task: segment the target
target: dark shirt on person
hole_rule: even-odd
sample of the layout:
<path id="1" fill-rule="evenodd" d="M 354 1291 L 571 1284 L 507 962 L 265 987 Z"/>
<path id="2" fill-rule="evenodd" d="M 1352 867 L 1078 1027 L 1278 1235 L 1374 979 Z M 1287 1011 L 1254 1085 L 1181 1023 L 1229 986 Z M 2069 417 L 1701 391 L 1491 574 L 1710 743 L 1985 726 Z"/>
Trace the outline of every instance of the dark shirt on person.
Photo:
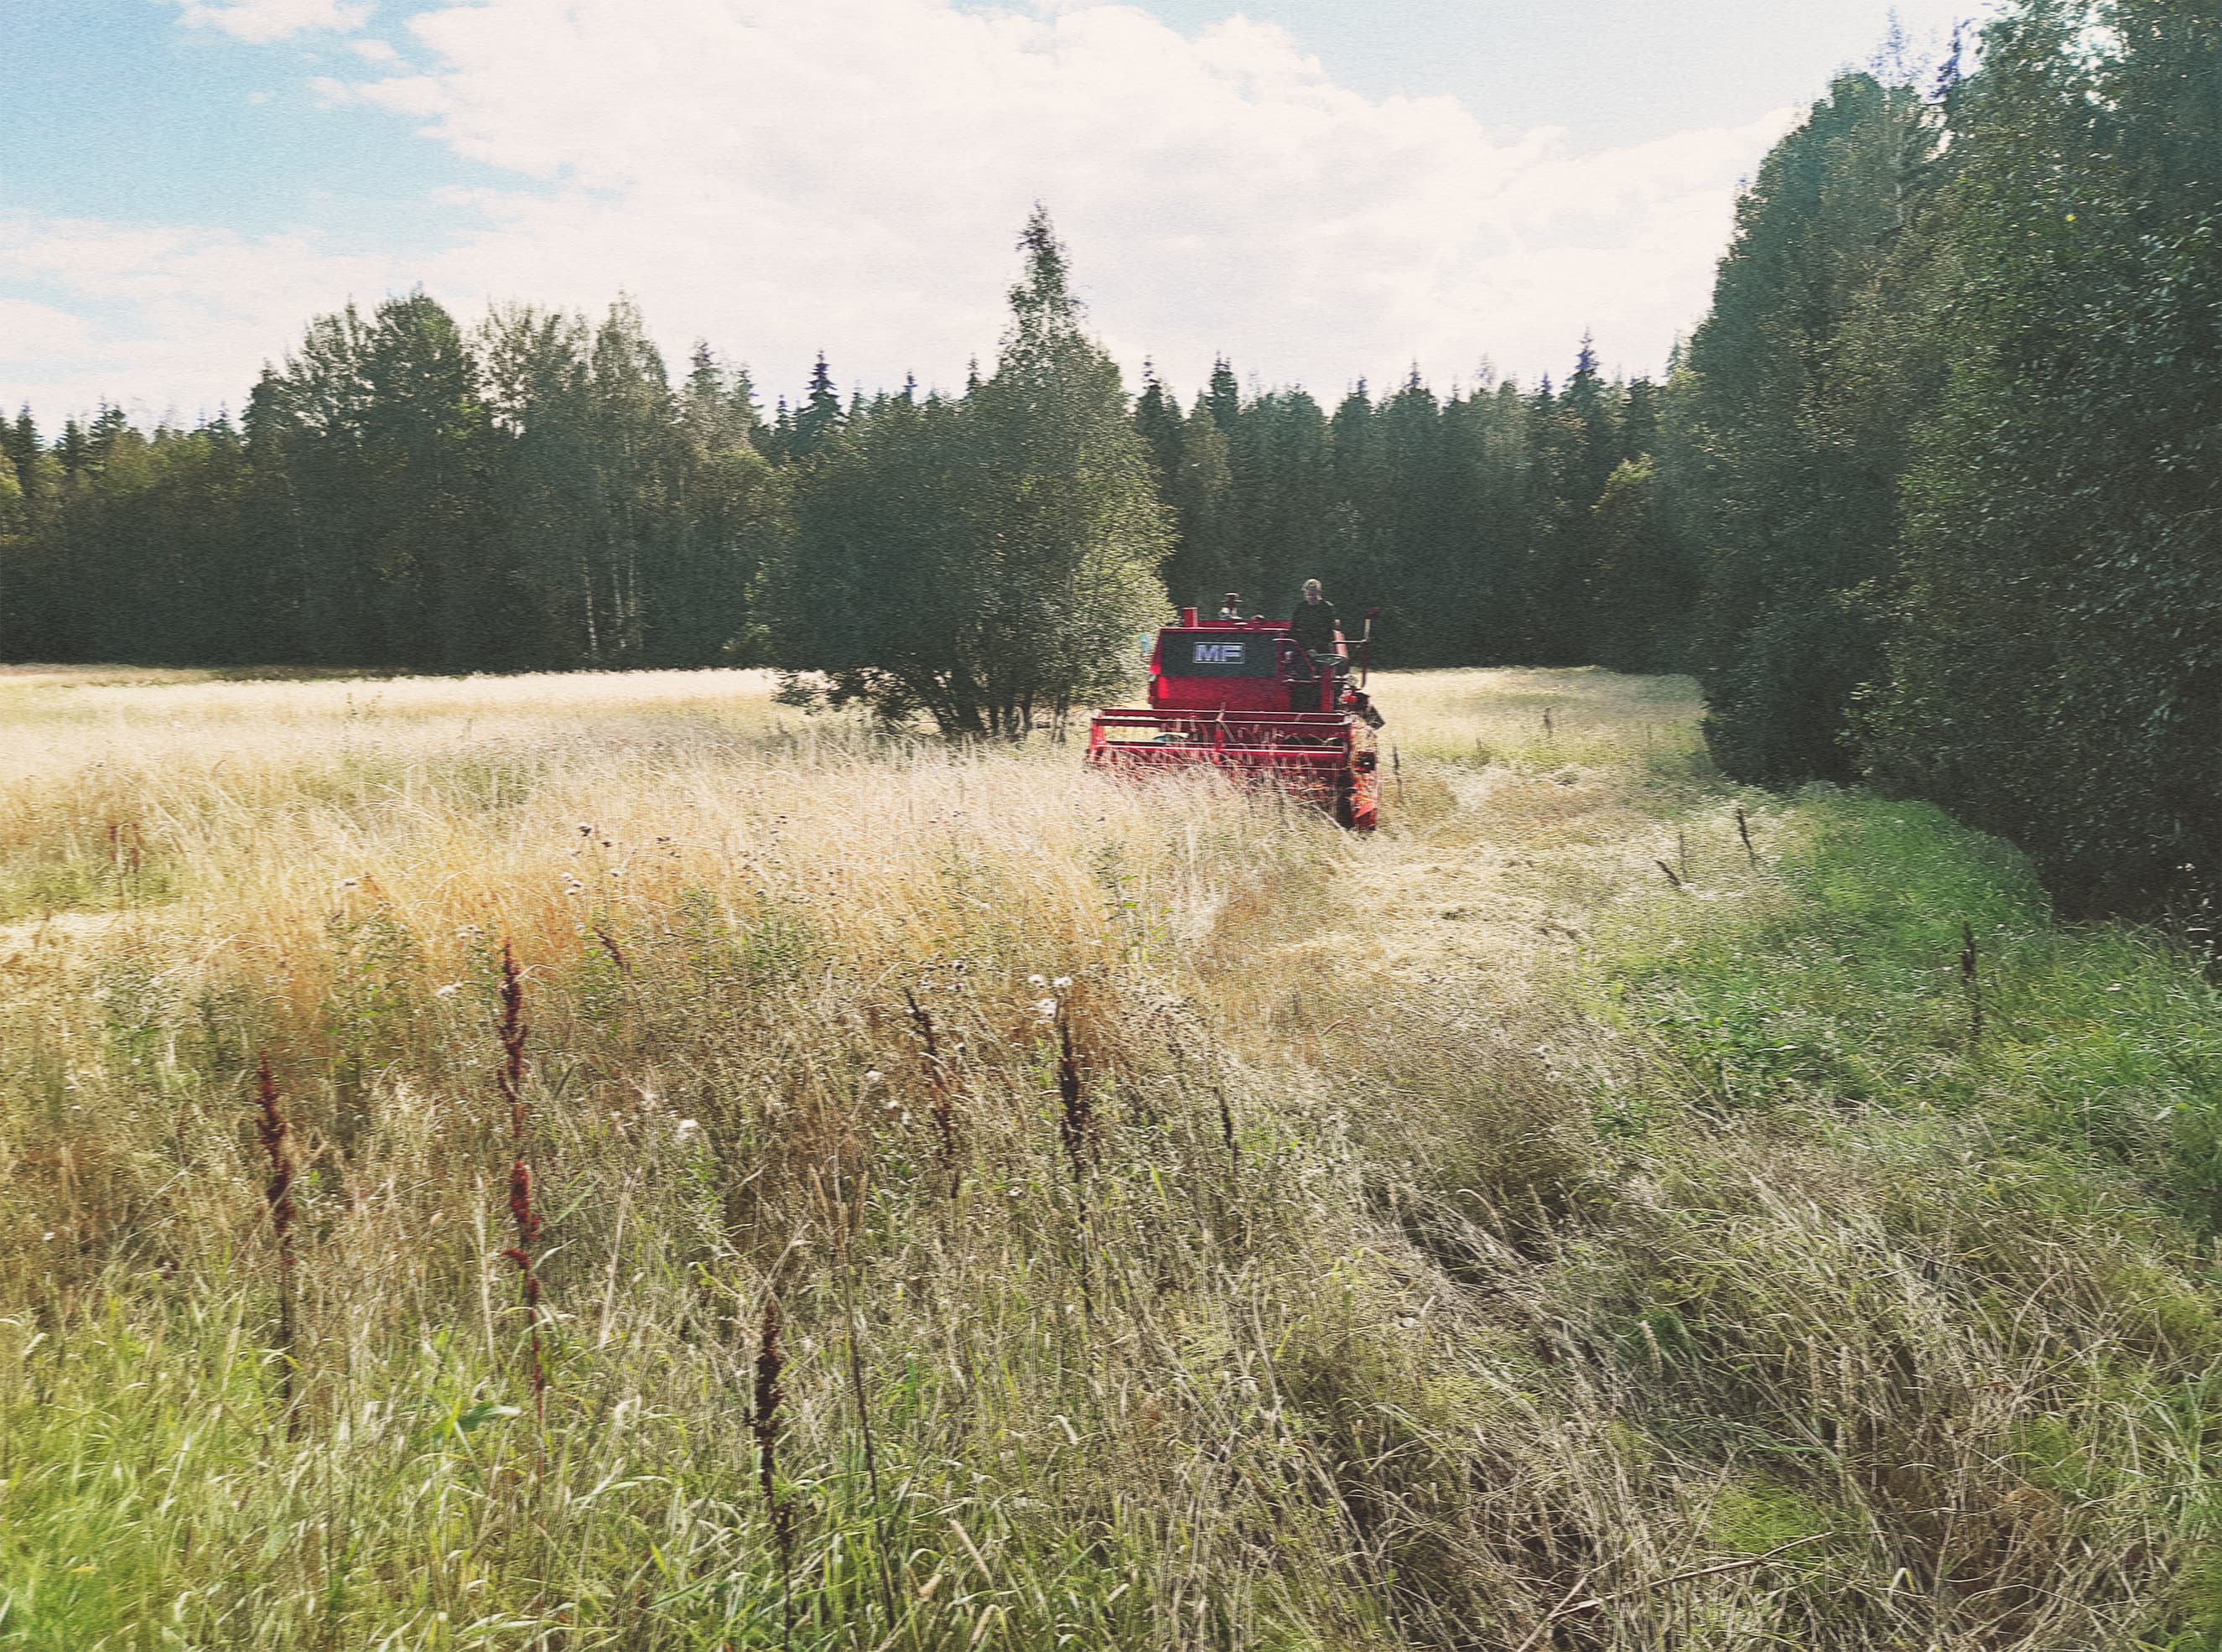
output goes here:
<path id="1" fill-rule="evenodd" d="M 1290 623 L 1290 633 L 1298 644 L 1315 656 L 1332 653 L 1335 646 L 1337 628 L 1334 606 L 1331 602 L 1323 600 L 1315 603 L 1306 601 L 1297 604 Z"/>

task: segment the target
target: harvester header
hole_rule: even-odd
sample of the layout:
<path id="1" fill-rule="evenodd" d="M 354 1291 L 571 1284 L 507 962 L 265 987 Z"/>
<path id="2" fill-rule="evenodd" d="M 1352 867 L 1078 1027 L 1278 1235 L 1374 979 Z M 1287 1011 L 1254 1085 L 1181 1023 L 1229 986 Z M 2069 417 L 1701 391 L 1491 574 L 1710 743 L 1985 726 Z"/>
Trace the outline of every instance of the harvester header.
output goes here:
<path id="1" fill-rule="evenodd" d="M 1178 624 L 1161 629 L 1150 655 L 1147 707 L 1102 709 L 1091 724 L 1088 756 L 1092 763 L 1137 773 L 1205 764 L 1280 785 L 1292 796 L 1321 807 L 1352 830 L 1370 831 L 1378 824 L 1379 791 L 1376 731 L 1383 722 L 1365 691 L 1365 650 L 1371 632 L 1359 639 L 1360 663 L 1353 682 L 1348 645 L 1338 632 L 1333 653 L 1311 655 L 1296 641 L 1288 625 L 1263 619 L 1201 621 L 1193 607 L 1182 609 Z"/>

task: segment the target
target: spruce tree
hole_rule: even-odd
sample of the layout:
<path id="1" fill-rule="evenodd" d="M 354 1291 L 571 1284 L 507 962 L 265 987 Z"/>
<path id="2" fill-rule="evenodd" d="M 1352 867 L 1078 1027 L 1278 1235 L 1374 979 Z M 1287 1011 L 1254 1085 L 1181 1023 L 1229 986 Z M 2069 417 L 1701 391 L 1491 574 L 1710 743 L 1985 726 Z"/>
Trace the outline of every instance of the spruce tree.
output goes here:
<path id="1" fill-rule="evenodd" d="M 1215 358 L 1206 390 L 1202 393 L 1204 408 L 1222 435 L 1231 435 L 1240 415 L 1242 402 L 1239 383 L 1230 363 L 1224 357 Z"/>
<path id="2" fill-rule="evenodd" d="M 0 454 L 8 459 L 19 481 L 30 468 L 42 451 L 35 423 L 28 405 L 24 405 L 13 424 L 0 418 Z"/>
<path id="3" fill-rule="evenodd" d="M 66 474 L 73 478 L 91 468 L 92 456 L 86 430 L 75 418 L 66 421 L 53 450 Z"/>
<path id="4" fill-rule="evenodd" d="M 1461 663 L 1470 644 L 1466 629 L 1477 599 L 1464 516 L 1460 469 L 1453 462 L 1443 408 L 1415 366 L 1397 393 L 1381 407 L 1378 421 L 1383 465 L 1375 563 L 1346 592 L 1348 601 L 1384 607 L 1384 644 L 1393 641 L 1400 663 L 1441 664 Z"/>
<path id="5" fill-rule="evenodd" d="M 1590 512 L 1593 590 L 1589 612 L 1591 656 L 1596 663 L 1623 672 L 1676 670 L 1685 647 L 1688 611 L 1693 597 L 1694 576 L 1681 543 L 1668 531 L 1658 503 L 1656 465 L 1648 455 L 1617 466 Z"/>
<path id="6" fill-rule="evenodd" d="M 1501 664 L 1538 658 L 1535 629 L 1527 599 L 1537 537 L 1530 403 L 1516 381 L 1508 380 L 1445 408 L 1447 461 L 1457 474 L 1471 598 L 1458 658 L 1460 663 Z"/>
<path id="7" fill-rule="evenodd" d="M 784 452 L 792 460 L 807 460 L 821 450 L 844 420 L 843 406 L 831 375 L 825 354 L 819 353 L 802 405 L 795 413 Z"/>
<path id="8" fill-rule="evenodd" d="M 1144 388 L 1136 400 L 1134 414 L 1135 425 L 1148 449 L 1161 480 L 1169 483 L 1180 469 L 1183 421 L 1177 402 L 1156 375 L 1152 364 L 1146 360 L 1143 371 Z"/>
<path id="9" fill-rule="evenodd" d="M 1315 399 L 1301 390 L 1279 390 L 1261 394 L 1242 406 L 1227 443 L 1229 483 L 1228 582 L 1241 589 L 1252 610 L 1285 619 L 1299 599 L 1301 582 L 1309 576 L 1339 581 L 1350 548 L 1335 506 L 1332 462 L 1333 444 L 1325 413 Z"/>

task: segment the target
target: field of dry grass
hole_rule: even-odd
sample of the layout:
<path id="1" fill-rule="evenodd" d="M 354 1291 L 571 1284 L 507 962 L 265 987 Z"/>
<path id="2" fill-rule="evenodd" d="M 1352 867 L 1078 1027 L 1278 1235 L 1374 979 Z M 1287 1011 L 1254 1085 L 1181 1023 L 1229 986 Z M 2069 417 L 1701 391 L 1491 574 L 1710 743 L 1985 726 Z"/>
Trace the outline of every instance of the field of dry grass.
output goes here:
<path id="1" fill-rule="evenodd" d="M 1384 677 L 1389 828 L 1369 840 L 1203 776 L 1140 786 L 1083 773 L 1075 745 L 961 750 L 781 710 L 749 673 L 351 682 L 212 682 L 183 674 L 7 673 L 0 690 L 0 1640 L 29 1648 L 1348 1648 L 2136 1647 L 2197 1632 L 2214 1316 L 2202 1259 L 2167 1203 L 2126 1174 L 2003 1140 L 1987 1101 L 1905 1110 L 1786 1090 L 1736 1107 L 1682 1021 L 1712 1014 L 1673 960 L 1754 956 L 1801 924 L 1794 871 L 1828 805 L 1748 799 L 1751 853 L 1700 753 L 1686 682 L 1476 670 Z M 519 1118 L 502 1087 L 505 945 L 524 1018 Z M 254 1072 L 267 1058 L 288 1209 L 275 1225 Z"/>

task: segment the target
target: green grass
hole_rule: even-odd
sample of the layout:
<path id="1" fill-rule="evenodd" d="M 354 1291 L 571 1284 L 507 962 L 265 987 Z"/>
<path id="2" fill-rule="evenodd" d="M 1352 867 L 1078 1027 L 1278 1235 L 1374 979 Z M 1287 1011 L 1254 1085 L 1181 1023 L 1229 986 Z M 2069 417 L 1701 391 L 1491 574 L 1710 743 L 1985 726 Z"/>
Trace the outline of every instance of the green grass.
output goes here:
<path id="1" fill-rule="evenodd" d="M 200 762 L 184 720 L 162 765 L 23 782 L 0 840 L 0 883 L 106 843 L 102 818 L 144 819 L 171 895 L 11 954 L 0 1032 L 0 1644 L 33 1648 L 950 1652 L 1101 1646 L 1203 1652 L 1616 1652 L 1788 1647 L 1842 1652 L 2213 1652 L 2222 1614 L 2213 1456 L 2222 1434 L 2212 1165 L 2217 1003 L 2193 964 L 2136 932 L 2059 928 L 2014 855 L 1932 812 L 1835 792 L 1753 805 L 1757 867 L 1691 736 L 1686 686 L 1581 672 L 1406 679 L 1408 810 L 1372 841 L 1216 788 L 1151 793 L 1083 784 L 1068 749 L 951 752 L 837 735 L 744 741 L 592 687 L 578 728 L 502 732 L 483 776 L 456 751 L 468 690 L 376 761 L 306 742 Z M 551 1382 L 544 1424 L 533 1410 L 504 1193 L 512 1144 L 490 1078 L 503 937 L 528 964 L 530 1155 L 543 1208 Z M 275 1263 L 248 1088 L 263 1048 L 300 1134 L 298 1414 L 279 1404 Z M 795 1542 L 782 1567 L 750 1423 L 763 1308 L 776 1295 L 786 1329 L 777 1486 Z M 1091 1119 L 1070 1136 L 1048 995 L 1072 1027 Z M 1977 936 L 1982 1035 L 1960 973 L 1963 923 Z M 932 1122 L 936 1094 L 955 1096 L 954 1153 Z M 911 999 L 951 1063 L 938 1090 Z"/>
<path id="2" fill-rule="evenodd" d="M 2079 1528 L 2093 1556 L 2123 1557 L 2157 1545 L 2182 1569 L 2121 1645 L 2213 1647 L 2210 1546 L 2222 1504 L 2210 1456 L 2222 1429 L 2221 1333 L 2211 1249 L 2222 1215 L 2214 1138 L 2222 1108 L 2222 1005 L 2199 959 L 2134 929 L 2058 926 L 2024 862 L 2008 847 L 1919 806 L 1824 788 L 1753 811 L 1761 855 L 1752 864 L 1721 801 L 1680 823 L 1705 852 L 1685 889 L 1647 891 L 1604 924 L 1592 968 L 1602 1014 L 1657 1052 L 1645 1083 L 1599 1113 L 1610 1136 L 1664 1184 L 1652 1252 L 1638 1265 L 1599 1266 L 1592 1291 L 1617 1345 L 1652 1360 L 1651 1427 L 1692 1449 L 1767 1467 L 1715 1504 L 1721 1537 L 1742 1548 L 1834 1527 L 1821 1555 L 1893 1523 L 1930 1534 L 1945 1580 L 2016 1605 L 1983 1644 L 2008 1643 L 2043 1588 L 2022 1556 Z M 2125 1589 L 2118 1567 L 2094 1566 L 2078 1586 L 2093 1605 Z M 1914 1516 L 1922 1504 L 1990 1510 L 1949 1526 Z M 1948 1448 L 1932 1418 L 1957 1412 L 1960 1437 Z"/>
<path id="3" fill-rule="evenodd" d="M 1769 817 L 1762 872 L 1742 872 L 1728 859 L 1718 881 L 1698 881 L 1684 900 L 1653 902 L 1614 938 L 1610 970 L 1629 1021 L 1654 1033 L 1686 1075 L 1686 1088 L 1711 1109 L 1801 1108 L 1841 1115 L 1848 1107 L 1980 1120 L 2016 1150 L 2124 1168 L 2205 1234 L 2222 1223 L 2222 999 L 2200 964 L 2146 933 L 2114 926 L 2061 927 L 2024 862 L 2009 848 L 1924 806 L 1822 790 Z M 1973 934 L 1976 979 L 1971 989 L 1962 956 Z"/>

